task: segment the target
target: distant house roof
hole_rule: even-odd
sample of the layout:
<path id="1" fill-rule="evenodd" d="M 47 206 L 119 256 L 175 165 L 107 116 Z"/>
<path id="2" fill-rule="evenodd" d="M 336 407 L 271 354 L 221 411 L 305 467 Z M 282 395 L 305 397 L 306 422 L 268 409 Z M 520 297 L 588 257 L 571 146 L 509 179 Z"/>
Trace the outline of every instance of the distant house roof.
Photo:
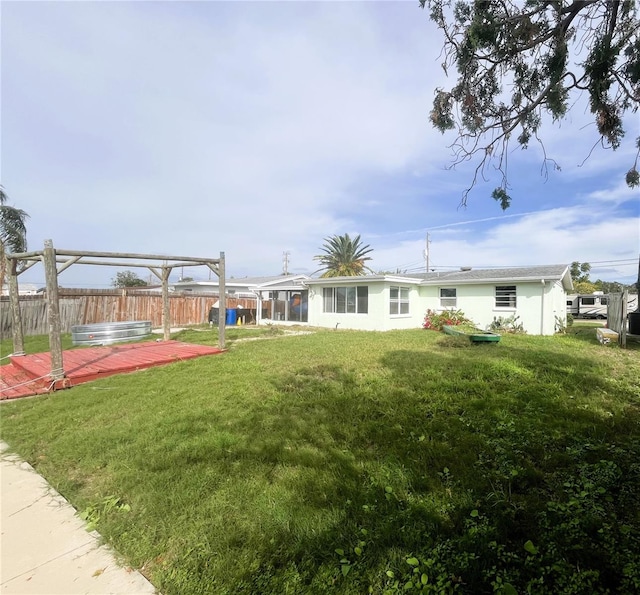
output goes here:
<path id="1" fill-rule="evenodd" d="M 18 291 L 19 295 L 32 295 L 37 294 L 39 290 L 39 286 L 35 284 L 29 283 L 18 283 Z M 9 296 L 9 288 L 7 283 L 5 282 L 2 287 L 1 296 Z"/>
<path id="2" fill-rule="evenodd" d="M 308 278 L 307 275 L 286 275 L 232 278 L 225 279 L 225 287 L 228 289 L 235 289 L 242 288 L 250 290 L 269 289 L 300 286 L 302 282 Z M 208 281 L 186 281 L 173 284 L 174 289 L 178 291 L 186 289 L 203 288 L 216 288 L 220 285 L 218 279 Z"/>
<path id="3" fill-rule="evenodd" d="M 384 281 L 403 280 L 424 285 L 441 285 L 442 283 L 471 284 L 501 282 L 514 282 L 561 281 L 566 291 L 573 289 L 568 265 L 543 265 L 539 266 L 517 267 L 494 269 L 475 269 L 471 268 L 462 270 L 413 274 L 375 275 L 360 277 L 341 277 L 306 280 L 305 284 L 314 284 L 323 285 L 337 283 L 341 284 L 349 282 L 353 283 L 354 279 L 370 281 Z"/>

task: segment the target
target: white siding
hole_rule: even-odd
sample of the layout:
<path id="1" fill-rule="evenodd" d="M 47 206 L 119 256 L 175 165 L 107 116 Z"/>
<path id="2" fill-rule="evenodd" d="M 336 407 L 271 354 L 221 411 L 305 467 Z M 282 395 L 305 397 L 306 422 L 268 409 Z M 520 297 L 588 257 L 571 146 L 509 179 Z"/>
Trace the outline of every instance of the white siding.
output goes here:
<path id="1" fill-rule="evenodd" d="M 555 331 L 555 315 L 566 318 L 565 294 L 559 282 L 522 282 L 507 282 L 486 284 L 444 285 L 440 287 L 457 287 L 457 309 L 460 310 L 480 328 L 486 329 L 495 318 L 517 316 L 517 323 L 522 324 L 526 332 L 533 335 L 552 335 Z M 516 308 L 496 307 L 495 295 L 497 286 L 515 286 L 516 290 Z M 440 285 L 434 291 L 434 287 L 423 287 L 423 295 L 426 307 L 441 312 L 439 293 Z"/>
<path id="2" fill-rule="evenodd" d="M 354 281 L 353 286 L 368 285 L 368 314 L 323 313 L 323 287 L 317 285 L 311 286 L 309 294 L 309 325 L 330 328 L 383 331 L 395 329 L 421 328 L 427 310 L 444 311 L 440 306 L 440 288 L 456 288 L 457 309 L 461 311 L 480 328 L 486 329 L 495 318 L 517 316 L 517 323 L 522 324 L 526 333 L 534 335 L 553 335 L 556 330 L 556 316 L 561 321 L 566 321 L 566 295 L 560 281 L 530 281 L 524 282 L 504 281 L 488 283 L 448 283 L 419 286 L 392 280 Z M 390 315 L 389 308 L 391 287 L 409 287 L 409 315 Z M 496 307 L 496 286 L 516 286 L 516 308 Z M 327 287 L 333 286 L 328 282 Z"/>
<path id="3" fill-rule="evenodd" d="M 321 286 L 312 286 L 309 293 L 309 325 L 329 328 L 349 329 L 356 330 L 372 330 L 383 331 L 395 329 L 406 329 L 420 327 L 423 321 L 425 311 L 418 287 L 399 282 L 383 282 L 367 283 L 362 281 L 354 282 L 353 286 L 368 285 L 368 314 L 328 313 L 323 312 L 323 294 Z M 389 315 L 390 291 L 391 287 L 409 287 L 409 315 Z M 344 282 L 339 285 L 344 287 Z"/>

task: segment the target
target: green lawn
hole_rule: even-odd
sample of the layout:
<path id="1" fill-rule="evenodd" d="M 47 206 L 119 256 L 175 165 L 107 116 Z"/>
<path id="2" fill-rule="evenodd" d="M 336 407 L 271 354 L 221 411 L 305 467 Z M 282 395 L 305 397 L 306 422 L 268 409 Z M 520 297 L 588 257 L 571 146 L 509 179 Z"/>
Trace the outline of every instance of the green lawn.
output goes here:
<path id="1" fill-rule="evenodd" d="M 640 356 L 637 343 L 626 350 L 598 344 L 593 327 L 578 324 L 569 335 L 552 337 L 504 335 L 499 343 L 480 344 L 422 329 L 381 333 L 324 330 L 304 335 L 286 335 L 275 329 L 230 329 L 227 353 L 105 379 L 48 396 L 1 404 L 1 436 L 86 516 L 129 563 L 142 570 L 165 595 L 217 594 L 512 593 L 632 593 L 640 591 Z M 215 346 L 218 333 L 187 329 L 173 338 Z"/>

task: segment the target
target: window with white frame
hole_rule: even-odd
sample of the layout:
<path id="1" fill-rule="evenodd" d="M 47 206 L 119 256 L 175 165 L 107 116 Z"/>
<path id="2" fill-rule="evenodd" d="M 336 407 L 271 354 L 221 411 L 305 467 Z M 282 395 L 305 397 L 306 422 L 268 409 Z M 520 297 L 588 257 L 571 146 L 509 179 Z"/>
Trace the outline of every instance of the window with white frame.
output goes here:
<path id="1" fill-rule="evenodd" d="M 368 313 L 368 286 L 356 286 L 346 287 L 327 287 L 323 288 L 323 312 L 328 313 Z"/>
<path id="2" fill-rule="evenodd" d="M 516 286 L 496 286 L 495 291 L 495 308 L 516 308 Z"/>
<path id="3" fill-rule="evenodd" d="M 390 287 L 390 296 L 389 311 L 390 315 L 398 315 L 409 314 L 409 288 L 405 287 Z"/>
<path id="4" fill-rule="evenodd" d="M 446 309 L 453 308 L 457 307 L 457 288 L 440 288 L 440 307 Z"/>

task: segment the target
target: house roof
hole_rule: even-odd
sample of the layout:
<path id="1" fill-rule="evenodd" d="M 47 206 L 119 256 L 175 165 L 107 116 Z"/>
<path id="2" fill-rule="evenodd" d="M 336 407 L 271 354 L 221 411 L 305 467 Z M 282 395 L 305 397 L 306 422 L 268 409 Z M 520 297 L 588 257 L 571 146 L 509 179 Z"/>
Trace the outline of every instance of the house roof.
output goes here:
<path id="1" fill-rule="evenodd" d="M 302 280 L 307 280 L 307 275 L 288 275 L 266 276 L 235 278 L 229 278 L 225 280 L 225 287 L 230 288 L 264 289 L 278 287 L 300 286 Z M 217 279 L 209 281 L 188 281 L 175 283 L 174 286 L 177 290 L 187 287 L 218 287 L 219 281 Z"/>
<path id="2" fill-rule="evenodd" d="M 539 266 L 517 267 L 494 269 L 474 269 L 426 273 L 421 274 L 385 275 L 374 275 L 355 278 L 360 281 L 405 281 L 417 283 L 422 285 L 463 284 L 474 284 L 500 282 L 538 282 L 542 280 L 555 281 L 561 281 L 566 291 L 573 289 L 568 265 L 541 265 Z M 312 279 L 305 281 L 305 284 L 340 284 L 349 282 L 354 283 L 354 277 L 337 277 L 333 278 Z"/>
<path id="3" fill-rule="evenodd" d="M 323 285 L 352 284 L 355 282 L 362 282 L 391 281 L 418 284 L 422 281 L 423 276 L 419 276 L 404 274 L 394 274 L 392 275 L 369 275 L 351 276 L 333 277 L 311 278 L 304 281 L 304 285 Z"/>
<path id="4" fill-rule="evenodd" d="M 569 269 L 568 265 L 542 265 L 538 266 L 504 268 L 496 269 L 476 269 L 429 273 L 421 276 L 421 283 L 430 285 L 439 284 L 444 280 L 451 282 L 469 283 L 503 281 L 525 281 L 558 280 L 564 281 L 565 276 L 570 283 L 565 287 L 571 288 Z"/>

